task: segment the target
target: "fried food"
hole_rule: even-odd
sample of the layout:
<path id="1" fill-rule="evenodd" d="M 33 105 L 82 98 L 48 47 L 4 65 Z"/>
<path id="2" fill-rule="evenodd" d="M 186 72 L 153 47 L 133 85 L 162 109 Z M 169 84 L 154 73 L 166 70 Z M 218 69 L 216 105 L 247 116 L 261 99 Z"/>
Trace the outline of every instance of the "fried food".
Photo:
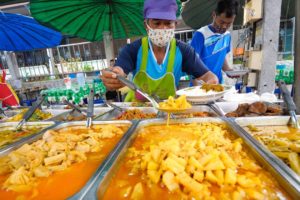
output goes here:
<path id="1" fill-rule="evenodd" d="M 222 85 L 218 84 L 210 84 L 204 83 L 201 87 L 201 89 L 205 90 L 206 92 L 211 91 L 211 90 L 216 92 L 220 92 L 224 91 L 224 87 Z"/>
<path id="2" fill-rule="evenodd" d="M 257 102 L 250 104 L 246 103 L 242 104 L 239 104 L 237 109 L 235 111 L 227 113 L 226 116 L 229 117 L 242 117 L 247 116 L 245 117 L 258 116 L 272 116 L 279 115 L 283 114 L 283 111 L 281 107 L 277 105 L 273 104 L 268 104 L 264 102 Z"/>

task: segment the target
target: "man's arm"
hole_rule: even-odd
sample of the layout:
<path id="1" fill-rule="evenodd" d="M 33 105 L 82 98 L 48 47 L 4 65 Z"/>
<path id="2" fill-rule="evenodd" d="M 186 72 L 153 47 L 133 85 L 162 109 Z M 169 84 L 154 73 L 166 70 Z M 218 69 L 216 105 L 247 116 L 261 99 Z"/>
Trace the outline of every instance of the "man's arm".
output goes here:
<path id="1" fill-rule="evenodd" d="M 199 56 L 195 51 L 193 48 L 182 42 L 178 41 L 178 46 L 181 51 L 182 55 L 182 71 L 187 73 L 187 74 L 191 75 L 196 78 L 196 79 L 205 81 L 205 82 L 213 84 L 214 83 L 218 83 L 218 79 L 206 66 L 202 61 Z"/>
<path id="2" fill-rule="evenodd" d="M 141 40 L 137 40 L 139 41 L 136 41 L 131 44 L 125 46 L 122 50 L 120 54 L 117 59 L 115 66 L 110 69 L 111 71 L 106 70 L 102 70 L 102 73 L 100 77 L 107 88 L 109 90 L 116 90 L 124 86 L 116 77 L 116 73 L 118 75 L 124 76 L 135 69 L 136 62 L 138 51 L 141 45 Z"/>

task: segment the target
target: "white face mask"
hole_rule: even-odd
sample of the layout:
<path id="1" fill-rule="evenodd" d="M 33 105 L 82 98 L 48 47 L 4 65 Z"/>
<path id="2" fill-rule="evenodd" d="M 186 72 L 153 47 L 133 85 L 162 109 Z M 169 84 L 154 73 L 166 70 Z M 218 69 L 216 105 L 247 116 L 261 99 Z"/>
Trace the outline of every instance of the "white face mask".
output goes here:
<path id="1" fill-rule="evenodd" d="M 167 46 L 167 45 L 171 40 L 174 36 L 174 29 L 154 29 L 150 28 L 148 24 L 147 25 L 148 29 L 149 27 L 148 36 L 153 44 L 157 45 L 155 46 L 163 47 Z"/>

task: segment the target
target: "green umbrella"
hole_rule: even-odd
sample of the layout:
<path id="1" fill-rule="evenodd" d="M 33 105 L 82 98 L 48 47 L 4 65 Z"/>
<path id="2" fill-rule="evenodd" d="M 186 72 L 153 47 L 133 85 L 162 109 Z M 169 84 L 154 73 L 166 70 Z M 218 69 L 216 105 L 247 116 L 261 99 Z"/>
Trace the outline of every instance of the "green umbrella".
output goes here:
<path id="1" fill-rule="evenodd" d="M 146 34 L 143 23 L 143 8 L 144 0 L 30 0 L 30 10 L 33 17 L 40 22 L 53 28 L 65 34 L 73 35 L 92 41 L 98 41 L 103 39 L 102 33 L 105 31 L 110 31 L 114 39 L 128 38 L 136 36 L 141 36 Z"/>

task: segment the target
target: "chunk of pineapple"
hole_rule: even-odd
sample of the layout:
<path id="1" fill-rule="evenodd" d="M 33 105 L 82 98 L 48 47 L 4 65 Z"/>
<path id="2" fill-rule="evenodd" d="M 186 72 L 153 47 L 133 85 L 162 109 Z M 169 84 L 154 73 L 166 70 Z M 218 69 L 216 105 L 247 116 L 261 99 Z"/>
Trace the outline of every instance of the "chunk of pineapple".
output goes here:
<path id="1" fill-rule="evenodd" d="M 177 179 L 176 181 L 175 176 L 171 171 L 167 171 L 163 174 L 162 181 L 165 184 L 169 191 L 174 191 L 178 189 L 179 189 L 179 185 Z"/>

